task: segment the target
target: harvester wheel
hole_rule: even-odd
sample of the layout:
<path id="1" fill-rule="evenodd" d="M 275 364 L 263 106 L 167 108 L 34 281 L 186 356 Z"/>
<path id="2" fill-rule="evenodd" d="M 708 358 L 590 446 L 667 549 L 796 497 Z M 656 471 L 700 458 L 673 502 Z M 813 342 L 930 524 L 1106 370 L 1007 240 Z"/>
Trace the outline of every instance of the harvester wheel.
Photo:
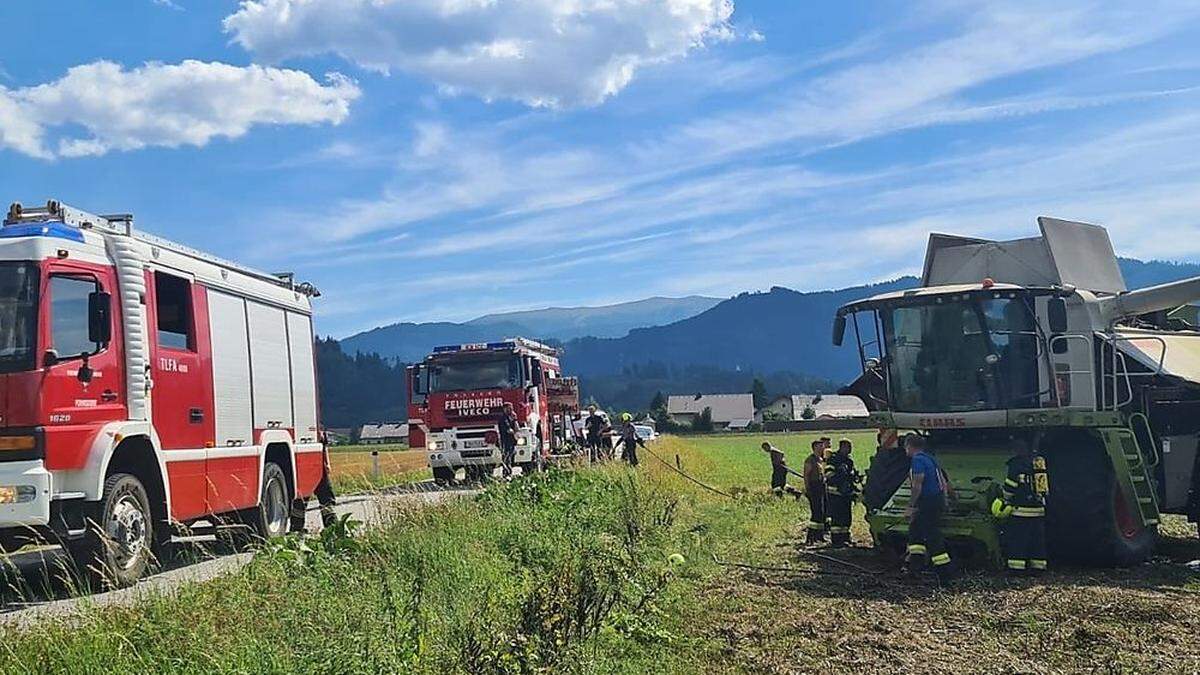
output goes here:
<path id="1" fill-rule="evenodd" d="M 1051 450 L 1047 455 L 1050 489 L 1047 506 L 1047 540 L 1050 555 L 1054 560 L 1090 566 L 1131 566 L 1145 561 L 1153 551 L 1157 529 L 1143 525 L 1137 504 L 1129 504 L 1122 492 L 1107 454 L 1094 438 L 1076 436 Z"/>

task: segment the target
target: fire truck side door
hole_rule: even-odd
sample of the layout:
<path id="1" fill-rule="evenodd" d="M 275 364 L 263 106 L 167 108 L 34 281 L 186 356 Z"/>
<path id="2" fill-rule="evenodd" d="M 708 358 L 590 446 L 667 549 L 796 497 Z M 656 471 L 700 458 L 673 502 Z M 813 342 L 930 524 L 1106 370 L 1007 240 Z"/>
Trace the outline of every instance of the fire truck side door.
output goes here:
<path id="1" fill-rule="evenodd" d="M 153 423 L 166 457 L 172 496 L 172 515 L 180 520 L 206 514 L 209 510 L 207 501 L 205 448 L 214 445 L 215 431 L 212 401 L 211 351 L 206 292 L 189 279 L 162 271 L 149 272 L 147 308 L 151 348 L 152 406 Z"/>
<path id="2" fill-rule="evenodd" d="M 126 418 L 122 350 L 120 339 L 112 339 L 106 344 L 92 343 L 89 338 L 89 297 L 95 293 L 112 293 L 116 287 L 111 270 L 67 262 L 52 264 L 42 282 L 42 386 L 46 425 L 47 467 L 53 469 L 76 469 L 85 466 L 92 439 L 104 422 Z M 80 377 L 84 353 L 88 354 L 87 364 L 92 376 Z M 110 331 L 113 336 L 120 335 L 110 311 Z"/>

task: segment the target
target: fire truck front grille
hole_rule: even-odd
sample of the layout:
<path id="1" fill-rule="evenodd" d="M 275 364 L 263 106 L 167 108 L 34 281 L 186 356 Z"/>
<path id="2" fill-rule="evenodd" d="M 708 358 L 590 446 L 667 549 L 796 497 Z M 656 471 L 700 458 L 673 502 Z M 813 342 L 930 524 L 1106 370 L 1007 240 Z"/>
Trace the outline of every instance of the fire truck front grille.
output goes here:
<path id="1" fill-rule="evenodd" d="M 491 456 L 494 450 L 487 448 L 484 449 L 476 449 L 462 450 L 460 453 L 461 457 L 466 458 L 479 458 Z"/>

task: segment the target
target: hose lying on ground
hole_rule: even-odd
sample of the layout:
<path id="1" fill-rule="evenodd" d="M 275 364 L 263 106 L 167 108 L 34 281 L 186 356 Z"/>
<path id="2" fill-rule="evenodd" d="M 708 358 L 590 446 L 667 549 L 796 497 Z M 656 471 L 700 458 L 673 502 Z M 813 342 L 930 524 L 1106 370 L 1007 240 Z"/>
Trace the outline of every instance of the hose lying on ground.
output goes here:
<path id="1" fill-rule="evenodd" d="M 668 462 L 647 447 L 643 446 L 644 450 L 667 467 L 694 483 L 709 491 L 726 497 L 732 499 L 736 499 L 733 495 L 711 486 L 688 474 L 681 469 Z"/>

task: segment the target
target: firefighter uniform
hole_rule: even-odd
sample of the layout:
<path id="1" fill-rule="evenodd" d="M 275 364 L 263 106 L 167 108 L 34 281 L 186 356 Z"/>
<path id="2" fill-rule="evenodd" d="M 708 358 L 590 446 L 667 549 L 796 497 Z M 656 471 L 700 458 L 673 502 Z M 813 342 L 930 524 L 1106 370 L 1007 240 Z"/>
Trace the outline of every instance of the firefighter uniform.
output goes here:
<path id="1" fill-rule="evenodd" d="M 911 479 L 915 484 L 915 476 L 922 475 L 920 495 L 911 503 L 912 515 L 909 527 L 909 540 L 905 565 L 909 573 L 919 572 L 930 564 L 940 580 L 948 580 L 953 574 L 951 557 L 946 546 L 940 522 L 946 506 L 948 486 L 936 461 L 922 449 L 911 455 Z"/>
<path id="2" fill-rule="evenodd" d="M 850 454 L 838 451 L 825 460 L 824 473 L 826 492 L 826 506 L 832 545 L 839 547 L 847 546 L 850 541 L 852 504 L 858 497 L 858 475 Z"/>
<path id="3" fill-rule="evenodd" d="M 789 471 L 783 451 L 770 444 L 764 443 L 765 450 L 769 453 L 772 465 L 771 484 L 772 492 L 777 496 L 782 496 L 787 486 L 787 478 Z"/>
<path id="4" fill-rule="evenodd" d="M 1045 461 L 1039 453 L 1022 454 L 1008 460 L 1007 475 L 1003 488 L 1003 497 L 995 500 L 992 505 L 992 514 L 1001 519 L 1001 542 L 1008 569 L 1015 573 L 1040 573 L 1047 568 L 1045 533 L 1045 505 L 1049 487 Z"/>
<path id="5" fill-rule="evenodd" d="M 827 528 L 825 504 L 826 500 L 826 490 L 823 464 L 820 456 L 813 452 L 804 461 L 802 474 L 805 487 L 805 493 L 810 509 L 810 518 L 807 528 L 806 544 L 811 544 L 825 540 L 825 533 Z"/>

